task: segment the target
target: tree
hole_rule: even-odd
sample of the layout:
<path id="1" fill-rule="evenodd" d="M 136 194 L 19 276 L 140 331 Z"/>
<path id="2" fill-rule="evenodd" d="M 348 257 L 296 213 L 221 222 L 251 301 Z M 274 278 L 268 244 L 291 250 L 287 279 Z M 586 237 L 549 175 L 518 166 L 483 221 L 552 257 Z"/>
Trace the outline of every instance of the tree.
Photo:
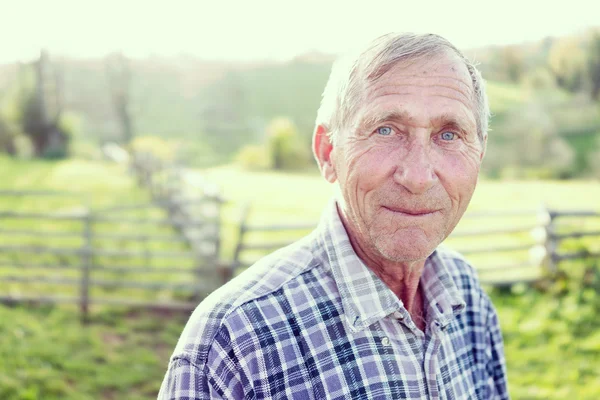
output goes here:
<path id="1" fill-rule="evenodd" d="M 600 136 L 596 141 L 596 149 L 588 154 L 588 163 L 592 172 L 593 175 L 600 179 Z"/>
<path id="2" fill-rule="evenodd" d="M 569 91 L 574 92 L 580 90 L 583 85 L 586 72 L 586 55 L 579 42 L 574 38 L 569 37 L 558 40 L 553 44 L 549 55 L 548 64 L 555 77 L 557 85 Z"/>
<path id="3" fill-rule="evenodd" d="M 22 131 L 30 139 L 34 156 L 51 158 L 64 157 L 68 155 L 69 135 L 61 125 L 63 82 L 61 70 L 51 62 L 47 51 L 42 51 L 38 60 L 32 63 L 34 71 L 33 78 L 33 85 L 29 85 L 27 80 L 28 66 L 23 66 L 21 72 L 20 114 L 19 118 Z"/>
<path id="4" fill-rule="evenodd" d="M 504 123 L 500 127 L 496 128 L 492 134 L 502 134 L 500 138 L 495 138 L 486 157 L 486 168 L 495 171 L 511 171 L 512 177 L 521 177 L 554 178 L 568 175 L 571 171 L 575 155 L 573 150 L 559 134 L 554 120 L 551 113 L 542 102 L 534 102 L 513 111 L 508 114 Z"/>
<path id="5" fill-rule="evenodd" d="M 590 80 L 591 86 L 591 95 L 594 100 L 599 100 L 600 96 L 600 32 L 596 31 L 592 35 L 588 49 L 588 54 L 587 69 Z"/>
<path id="6" fill-rule="evenodd" d="M 510 81 L 515 83 L 519 83 L 525 71 L 525 66 L 523 57 L 522 52 L 517 46 L 507 46 L 502 49 L 500 56 L 501 62 L 504 67 L 505 72 L 507 76 Z"/>
<path id="7" fill-rule="evenodd" d="M 6 152 L 7 154 L 14 155 L 16 152 L 16 148 L 14 139 L 15 137 L 14 132 L 11 130 L 9 125 L 0 117 L 0 151 Z"/>
<path id="8" fill-rule="evenodd" d="M 204 139 L 208 145 L 218 153 L 223 154 L 232 153 L 244 145 L 252 142 L 257 139 L 255 132 L 261 130 L 254 128 L 247 118 L 248 99 L 244 87 L 244 83 L 238 73 L 230 71 L 221 79 L 205 88 L 202 97 L 203 106 L 198 114 L 202 121 L 202 130 L 205 135 Z"/>
<path id="9" fill-rule="evenodd" d="M 270 166 L 276 170 L 295 169 L 304 167 L 308 165 L 310 161 L 310 153 L 308 148 L 303 146 L 295 125 L 289 118 L 277 118 L 272 120 L 267 129 L 267 145 L 268 151 L 271 161 Z"/>
<path id="10" fill-rule="evenodd" d="M 122 134 L 122 139 L 125 144 L 130 144 L 135 136 L 131 106 L 131 91 L 132 75 L 129 60 L 121 53 L 115 53 L 107 58 L 105 65 L 113 108 L 120 125 Z"/>

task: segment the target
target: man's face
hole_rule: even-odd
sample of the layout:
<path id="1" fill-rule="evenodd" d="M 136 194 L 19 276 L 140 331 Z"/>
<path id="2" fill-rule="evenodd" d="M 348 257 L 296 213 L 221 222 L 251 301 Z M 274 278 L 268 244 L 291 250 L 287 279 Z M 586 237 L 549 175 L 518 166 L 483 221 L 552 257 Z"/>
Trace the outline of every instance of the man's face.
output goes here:
<path id="1" fill-rule="evenodd" d="M 353 130 L 339 133 L 336 144 L 330 151 L 328 160 L 320 163 L 329 182 L 338 181 L 343 199 L 342 212 L 344 221 L 351 237 L 363 250 L 378 258 L 394 262 L 407 262 L 421 260 L 429 256 L 454 228 L 463 214 L 474 191 L 485 146 L 478 138 L 476 120 L 473 110 L 473 90 L 470 75 L 458 56 L 448 53 L 420 61 L 395 66 L 367 88 L 365 98 L 355 117 Z"/>

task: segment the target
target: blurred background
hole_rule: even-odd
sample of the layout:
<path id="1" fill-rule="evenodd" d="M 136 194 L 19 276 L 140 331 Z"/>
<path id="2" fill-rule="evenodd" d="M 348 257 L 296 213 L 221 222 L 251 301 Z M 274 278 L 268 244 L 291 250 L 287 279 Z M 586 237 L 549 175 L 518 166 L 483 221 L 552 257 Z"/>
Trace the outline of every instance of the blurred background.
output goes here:
<path id="1" fill-rule="evenodd" d="M 0 399 L 155 399 L 170 355 L 193 307 L 206 295 L 265 254 L 302 236 L 313 229 L 333 189 L 320 177 L 310 150 L 311 135 L 322 92 L 335 56 L 377 35 L 393 31 L 433 32 L 446 37 L 479 65 L 487 84 L 493 117 L 480 183 L 467 214 L 446 243 L 470 258 L 498 309 L 504 333 L 511 395 L 516 399 L 600 399 L 600 137 L 600 29 L 595 2 L 575 0 L 554 7 L 542 2 L 503 1 L 484 6 L 474 1 L 413 4 L 378 0 L 356 9 L 341 1 L 288 2 L 260 0 L 251 2 L 174 1 L 152 4 L 146 2 L 4 1 L 0 29 L 0 331 Z"/>

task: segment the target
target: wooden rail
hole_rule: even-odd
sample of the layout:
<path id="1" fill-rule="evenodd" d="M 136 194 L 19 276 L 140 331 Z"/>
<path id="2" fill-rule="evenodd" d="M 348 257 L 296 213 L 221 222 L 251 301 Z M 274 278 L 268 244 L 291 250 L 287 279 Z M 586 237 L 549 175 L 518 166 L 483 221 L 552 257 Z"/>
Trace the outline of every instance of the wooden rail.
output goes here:
<path id="1" fill-rule="evenodd" d="M 224 282 L 223 277 L 229 277 L 229 266 L 220 263 L 218 258 L 219 224 L 218 214 L 205 216 L 198 212 L 178 219 L 165 210 L 165 206 L 175 211 L 179 207 L 205 207 L 212 204 L 219 208 L 223 201 L 217 198 L 185 198 L 171 199 L 167 197 L 150 203 L 122 204 L 97 210 L 80 207 L 74 212 L 49 212 L 0 210 L 0 289 L 0 301 L 8 302 L 53 303 L 74 303 L 79 305 L 83 321 L 88 320 L 91 304 L 127 305 L 180 309 L 192 309 L 202 297 Z M 4 196 L 28 197 L 69 196 L 58 192 L 22 192 L 0 191 L 0 199 Z M 56 285 L 78 288 L 78 295 L 69 296 L 57 295 L 62 290 L 52 289 Z M 166 217 L 130 216 L 130 212 L 152 209 Z M 118 294 L 115 289 L 139 289 L 142 299 Z M 194 232 L 194 246 L 190 246 L 190 239 L 178 233 L 177 229 Z M 152 300 L 158 291 L 178 299 Z M 27 293 L 27 287 L 36 288 L 37 293 Z M 18 291 L 14 291 L 14 285 L 20 285 Z M 185 297 L 190 301 L 178 301 Z"/>
<path id="2" fill-rule="evenodd" d="M 449 242 L 458 239 L 476 239 L 484 236 L 511 239 L 514 244 L 478 246 L 470 243 L 468 246 L 452 245 L 459 252 L 469 257 L 486 256 L 494 257 L 499 253 L 505 253 L 509 256 L 514 255 L 514 260 L 480 268 L 479 273 L 482 282 L 495 286 L 509 286 L 516 283 L 531 283 L 557 271 L 559 263 L 564 260 L 600 258 L 600 252 L 562 252 L 559 245 L 563 240 L 589 238 L 600 236 L 600 230 L 572 230 L 568 232 L 555 233 L 558 226 L 557 220 L 565 218 L 586 219 L 600 217 L 600 212 L 584 210 L 513 210 L 505 211 L 494 210 L 467 213 L 462 219 L 466 221 L 481 221 L 482 228 L 459 228 L 449 236 Z M 252 264 L 263 255 L 293 242 L 316 227 L 316 223 L 298 223 L 267 225 L 254 224 L 250 222 L 250 205 L 247 204 L 244 209 L 239 227 L 237 244 L 235 248 L 233 263 L 235 269 L 243 268 Z M 537 223 L 521 223 L 513 226 L 485 228 L 486 221 L 499 221 L 503 218 L 519 218 L 519 217 L 537 221 Z M 532 275 L 528 273 L 525 278 L 506 278 L 498 275 L 504 272 L 521 271 L 531 271 L 535 273 L 536 269 L 543 272 Z M 278 239 L 253 241 L 249 238 L 257 233 L 267 233 Z M 279 239 L 284 234 L 287 240 Z M 524 253 L 528 261 L 523 261 Z M 252 258 L 244 255 L 253 254 Z"/>
<path id="3" fill-rule="evenodd" d="M 220 208 L 226 201 L 213 194 L 195 198 L 176 185 L 158 179 L 151 168 L 140 172 L 139 179 L 149 186 L 154 198 L 149 203 L 120 204 L 95 210 L 88 207 L 78 207 L 76 212 L 53 212 L 0 210 L 0 302 L 73 303 L 80 305 L 82 319 L 87 320 L 92 304 L 128 305 L 180 309 L 192 309 L 201 297 L 235 275 L 237 269 L 248 266 L 265 254 L 293 242 L 316 227 L 316 223 L 264 224 L 250 223 L 251 207 L 247 204 L 243 209 L 232 263 L 220 260 L 221 226 Z M 483 256 L 498 262 L 478 268 L 482 283 L 499 286 L 535 281 L 545 276 L 551 276 L 561 267 L 561 263 L 573 260 L 595 260 L 600 258 L 600 239 L 600 212 L 581 210 L 512 210 L 469 213 L 462 219 L 467 222 L 450 236 L 449 241 L 468 241 L 466 245 L 452 244 L 469 258 Z M 26 287 L 38 289 L 43 284 L 68 286 L 77 290 L 77 295 L 67 296 L 53 292 L 26 293 Z M 0 196 L 72 197 L 78 200 L 84 196 L 54 192 L 13 192 L 0 190 Z M 522 218 L 523 222 L 497 227 L 503 218 Z M 120 287 L 143 292 L 142 299 L 119 291 Z M 152 217 L 129 214 L 152 210 Z M 589 247 L 583 250 L 572 246 L 573 241 Z M 490 238 L 487 242 L 475 243 L 480 237 Z M 257 234 L 263 236 L 259 241 L 251 239 Z M 159 299 L 154 295 L 158 292 L 167 297 Z M 21 285 L 16 292 L 12 285 Z"/>

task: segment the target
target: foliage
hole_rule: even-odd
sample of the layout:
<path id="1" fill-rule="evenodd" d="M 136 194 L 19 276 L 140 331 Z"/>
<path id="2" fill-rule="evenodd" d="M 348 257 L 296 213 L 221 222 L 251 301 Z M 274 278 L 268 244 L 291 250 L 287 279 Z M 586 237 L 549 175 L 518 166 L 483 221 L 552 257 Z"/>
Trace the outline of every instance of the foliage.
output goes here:
<path id="1" fill-rule="evenodd" d="M 50 62 L 46 53 L 42 52 L 39 60 L 28 65 L 21 66 L 20 70 L 12 84 L 6 91 L 0 110 L 0 119 L 3 123 L 0 129 L 0 142 L 4 143 L 5 150 L 10 154 L 14 154 L 23 149 L 27 149 L 26 153 L 30 150 L 33 156 L 50 159 L 67 157 L 69 153 L 69 144 L 72 134 L 71 125 L 63 120 L 62 111 L 62 104 L 57 100 L 60 96 L 62 88 L 60 84 L 59 73 Z M 19 136 L 27 136 L 28 144 Z"/>
<path id="2" fill-rule="evenodd" d="M 122 142 L 128 144 L 132 141 L 135 135 L 134 121 L 131 109 L 131 86 L 132 74 L 129 61 L 122 53 L 116 53 L 108 57 L 106 61 L 106 74 L 114 112 L 115 113 L 121 129 Z"/>
<path id="3" fill-rule="evenodd" d="M 523 79 L 525 87 L 533 91 L 542 91 L 554 88 L 556 86 L 556 82 L 554 77 L 551 72 L 547 67 L 539 67 L 527 73 Z"/>
<path id="4" fill-rule="evenodd" d="M 75 309 L 60 307 L 48 307 L 10 308 L 0 305 L 0 321 L 11 321 L 0 325 L 0 334 L 3 339 L 0 349 L 0 398 L 18 400 L 46 399 L 51 400 L 82 400 L 123 398 L 132 399 L 155 399 L 167 366 L 167 360 L 176 343 L 187 315 L 158 315 L 148 312 L 128 315 L 124 312 L 107 311 L 97 312 L 90 325 L 82 326 Z"/>
<path id="5" fill-rule="evenodd" d="M 599 375 L 597 366 L 600 361 L 600 325 L 596 316 L 600 309 L 600 297 L 597 292 L 579 283 L 573 283 L 572 289 L 561 294 L 541 293 L 531 290 L 518 294 L 507 294 L 495 293 L 492 297 L 498 311 L 504 338 L 511 394 L 513 398 L 542 399 L 595 399 L 600 396 Z"/>
<path id="6" fill-rule="evenodd" d="M 600 100 L 600 31 L 596 31 L 591 35 L 590 42 L 588 46 L 588 51 L 587 68 L 591 84 L 591 95 L 594 100 Z"/>
<path id="7" fill-rule="evenodd" d="M 503 64 L 502 67 L 506 72 L 507 76 L 507 80 L 514 83 L 519 83 L 525 71 L 524 59 L 522 51 L 519 47 L 515 46 L 505 46 L 500 52 L 500 62 Z"/>
<path id="8" fill-rule="evenodd" d="M 308 147 L 301 141 L 296 128 L 292 121 L 286 118 L 277 118 L 270 123 L 267 129 L 267 147 L 272 169 L 277 170 L 287 170 L 304 168 L 312 161 Z"/>
<path id="9" fill-rule="evenodd" d="M 600 133 L 599 133 L 595 144 L 594 149 L 589 155 L 589 163 L 591 167 L 592 172 L 594 176 L 600 179 Z"/>
<path id="10" fill-rule="evenodd" d="M 584 83 L 586 72 L 586 53 L 576 38 L 567 37 L 557 40 L 554 44 L 550 51 L 548 62 L 549 67 L 556 79 L 557 85 L 573 92 L 581 89 Z"/>
<path id="11" fill-rule="evenodd" d="M 271 168 L 271 158 L 268 151 L 264 145 L 247 145 L 240 150 L 236 156 L 236 161 L 239 165 L 248 170 L 262 170 Z"/>
<path id="12" fill-rule="evenodd" d="M 300 58 L 282 63 L 231 64 L 203 61 L 191 58 L 168 58 L 154 57 L 150 59 L 131 59 L 126 63 L 130 74 L 128 111 L 135 120 L 135 131 L 183 143 L 179 148 L 180 159 L 197 166 L 228 162 L 246 145 L 264 142 L 269 121 L 283 115 L 294 121 L 300 143 L 308 149 L 316 112 L 331 66 L 332 56 L 313 59 Z M 530 167 L 534 176 L 584 176 L 589 173 L 588 152 L 592 149 L 579 144 L 589 139 L 573 137 L 571 131 L 580 130 L 585 113 L 571 92 L 558 85 L 556 75 L 566 71 L 572 75 L 572 64 L 581 76 L 580 92 L 592 92 L 591 66 L 594 40 L 576 36 L 565 41 L 574 44 L 572 49 L 561 39 L 548 38 L 537 43 L 480 49 L 474 54 L 488 80 L 487 89 L 493 114 L 489 157 L 511 158 L 515 148 L 510 145 L 510 130 L 517 122 L 517 109 L 530 102 L 557 103 L 563 102 L 562 122 L 557 124 L 556 136 L 562 137 L 575 152 L 574 163 L 566 172 L 546 163 L 546 159 L 540 159 L 542 164 Z M 122 140 L 121 123 L 115 111 L 108 87 L 112 86 L 104 62 L 64 60 L 65 92 L 66 106 L 85 121 L 85 141 L 99 143 Z M 501 163 L 485 163 L 486 176 L 502 176 Z M 592 123 L 586 130 L 598 132 L 599 123 L 594 127 Z M 560 108 L 548 110 L 553 119 Z M 14 93 L 7 93 L 3 101 L 14 97 Z M 507 167 L 519 171 L 521 165 Z M 505 127 L 505 119 L 513 120 Z M 550 67 L 551 58 L 556 68 Z M 520 175 L 531 175 L 529 170 Z M 580 55 L 573 58 L 572 51 Z M 12 130 L 14 136 L 20 132 Z"/>
<path id="13" fill-rule="evenodd" d="M 236 156 L 236 162 L 244 168 L 251 170 L 262 170 L 267 169 L 280 170 L 296 170 L 303 169 L 312 164 L 312 158 L 307 144 L 303 142 L 293 122 L 287 118 L 280 117 L 272 120 L 266 130 L 266 143 L 262 145 L 248 145 L 242 148 Z"/>
<path id="14" fill-rule="evenodd" d="M 130 145 L 133 152 L 138 153 L 148 153 L 153 155 L 163 162 L 171 162 L 175 160 L 176 156 L 176 144 L 173 143 L 159 137 L 153 136 L 136 136 L 133 140 Z"/>
<path id="15" fill-rule="evenodd" d="M 88 141 L 79 140 L 75 140 L 71 146 L 71 155 L 73 158 L 77 158 L 85 160 L 98 161 L 102 159 L 102 152 L 96 143 Z"/>
<path id="16" fill-rule="evenodd" d="M 571 148 L 558 133 L 555 123 L 547 107 L 541 103 L 530 103 L 523 107 L 512 111 L 507 116 L 502 127 L 505 142 L 490 150 L 486 158 L 488 168 L 505 170 L 509 167 L 513 167 L 512 171 L 522 171 L 530 175 L 534 169 L 544 171 L 542 175 L 536 174 L 532 177 L 541 178 L 559 177 L 563 174 L 567 173 L 572 164 L 574 154 Z M 511 176 L 511 178 L 522 178 L 526 176 Z"/>
<path id="17" fill-rule="evenodd" d="M 0 116 L 0 151 L 3 151 L 9 154 L 13 154 L 17 153 L 17 150 L 15 141 L 17 136 L 11 126 Z"/>
<path id="18" fill-rule="evenodd" d="M 175 158 L 177 162 L 183 165 L 199 168 L 204 167 L 213 166 L 224 162 L 224 156 L 218 153 L 205 142 L 192 137 L 192 138 L 177 140 Z"/>

